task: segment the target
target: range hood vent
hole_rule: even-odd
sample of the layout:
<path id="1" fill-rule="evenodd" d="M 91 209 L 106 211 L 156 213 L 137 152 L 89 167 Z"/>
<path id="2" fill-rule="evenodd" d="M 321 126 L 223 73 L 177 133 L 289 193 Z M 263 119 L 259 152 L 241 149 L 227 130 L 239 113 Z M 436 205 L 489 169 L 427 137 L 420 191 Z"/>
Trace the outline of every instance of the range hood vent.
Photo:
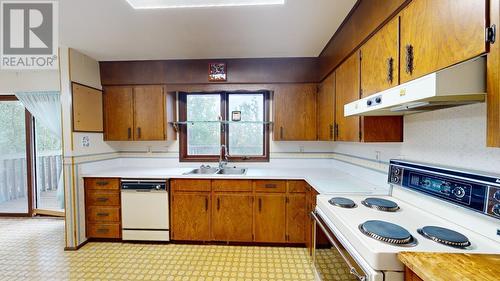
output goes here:
<path id="1" fill-rule="evenodd" d="M 480 57 L 442 70 L 411 81 L 392 88 L 344 105 L 344 110 L 345 116 L 369 116 L 402 115 L 452 107 L 462 105 L 481 102 L 485 102 L 486 90 L 486 57 Z"/>

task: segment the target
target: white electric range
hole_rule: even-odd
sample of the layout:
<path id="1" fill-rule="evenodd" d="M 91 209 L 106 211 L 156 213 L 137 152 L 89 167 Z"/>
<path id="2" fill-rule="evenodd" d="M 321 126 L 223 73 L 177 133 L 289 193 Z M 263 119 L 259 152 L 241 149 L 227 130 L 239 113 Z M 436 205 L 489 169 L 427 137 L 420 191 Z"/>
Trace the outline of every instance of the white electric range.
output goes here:
<path id="1" fill-rule="evenodd" d="M 388 178 L 392 186 L 392 192 L 390 196 L 339 195 L 335 196 L 319 195 L 317 202 L 317 208 L 311 215 L 315 218 L 316 226 L 314 257 L 316 272 L 320 280 L 342 280 L 399 281 L 404 279 L 404 267 L 397 257 L 397 253 L 403 251 L 500 254 L 500 176 L 488 175 L 434 167 L 418 163 L 407 162 L 392 160 Z"/>

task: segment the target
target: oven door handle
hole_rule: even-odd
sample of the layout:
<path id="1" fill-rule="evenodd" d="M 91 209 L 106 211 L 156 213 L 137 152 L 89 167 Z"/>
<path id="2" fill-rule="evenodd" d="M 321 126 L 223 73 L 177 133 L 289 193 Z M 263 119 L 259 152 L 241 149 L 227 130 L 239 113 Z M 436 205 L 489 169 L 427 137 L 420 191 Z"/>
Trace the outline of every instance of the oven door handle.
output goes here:
<path id="1" fill-rule="evenodd" d="M 345 255 L 336 242 L 330 235 L 328 230 L 326 228 L 322 223 L 314 211 L 310 213 L 316 223 L 323 231 L 323 232 L 330 242 L 335 247 L 337 251 L 341 256 L 349 267 L 350 269 L 350 274 L 354 275 L 359 281 L 367 281 L 366 276 L 359 274 L 356 269 Z"/>

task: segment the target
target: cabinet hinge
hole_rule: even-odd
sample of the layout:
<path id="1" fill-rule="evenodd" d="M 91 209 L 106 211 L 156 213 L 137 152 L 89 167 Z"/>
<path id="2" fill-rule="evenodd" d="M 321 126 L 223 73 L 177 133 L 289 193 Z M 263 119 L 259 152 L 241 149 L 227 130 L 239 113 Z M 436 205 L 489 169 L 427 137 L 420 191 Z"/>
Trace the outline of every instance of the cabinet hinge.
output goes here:
<path id="1" fill-rule="evenodd" d="M 496 39 L 496 25 L 494 24 L 491 26 L 486 28 L 486 42 L 491 44 L 495 43 Z"/>

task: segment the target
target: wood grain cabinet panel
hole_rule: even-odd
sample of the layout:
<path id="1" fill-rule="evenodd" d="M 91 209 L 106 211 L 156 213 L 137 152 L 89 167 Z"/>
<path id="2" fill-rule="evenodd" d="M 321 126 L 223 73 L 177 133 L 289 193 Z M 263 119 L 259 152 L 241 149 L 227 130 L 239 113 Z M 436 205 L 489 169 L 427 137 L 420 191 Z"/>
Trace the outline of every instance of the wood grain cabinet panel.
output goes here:
<path id="1" fill-rule="evenodd" d="M 104 238 L 121 239 L 121 208 L 119 184 L 121 182 L 116 178 L 84 178 L 85 214 L 86 232 L 86 236 L 91 239 L 94 238 Z"/>
<path id="2" fill-rule="evenodd" d="M 286 202 L 287 202 L 286 206 L 287 232 L 286 238 L 287 242 L 294 243 L 305 243 L 306 236 L 307 220 L 306 194 L 298 194 L 288 195 Z"/>
<path id="3" fill-rule="evenodd" d="M 400 75 L 401 83 L 414 79 L 477 56 L 486 52 L 485 29 L 487 0 L 414 0 L 401 12 L 400 49 L 401 68 Z"/>
<path id="4" fill-rule="evenodd" d="M 491 147 L 500 147 L 500 46 L 498 30 L 500 27 L 500 0 L 490 0 L 490 25 L 496 25 L 497 29 L 497 36 L 496 43 L 490 45 L 490 51 L 487 56 L 487 132 L 487 145 Z"/>
<path id="5" fill-rule="evenodd" d="M 215 192 L 251 192 L 252 190 L 252 181 L 250 180 L 212 180 L 212 190 Z"/>
<path id="6" fill-rule="evenodd" d="M 174 240 L 210 241 L 210 193 L 206 192 L 176 192 L 171 195 L 171 235 Z"/>
<path id="7" fill-rule="evenodd" d="M 134 135 L 133 128 L 134 124 L 133 117 L 133 88 L 128 86 L 112 86 L 104 88 L 104 93 L 103 97 L 104 103 L 104 139 L 107 141 L 129 141 L 134 139 Z"/>
<path id="8" fill-rule="evenodd" d="M 311 141 L 317 139 L 316 120 L 316 106 L 317 84 L 298 84 L 296 85 L 284 85 L 275 90 L 273 100 L 273 112 L 274 118 L 273 135 L 273 139 L 277 141 Z"/>
<path id="9" fill-rule="evenodd" d="M 171 187 L 173 192 L 182 191 L 201 191 L 199 192 L 207 191 L 207 192 L 211 191 L 211 180 L 203 179 L 175 179 L 171 180 Z"/>
<path id="10" fill-rule="evenodd" d="M 230 241 L 249 242 L 253 241 L 253 195 L 250 193 L 227 193 L 223 194 L 214 194 L 212 202 L 212 238 L 217 241 Z"/>
<path id="11" fill-rule="evenodd" d="M 256 192 L 262 192 L 269 193 L 267 192 L 278 193 L 282 193 L 286 192 L 287 181 L 285 180 L 254 180 L 254 188 Z"/>
<path id="12" fill-rule="evenodd" d="M 88 220 L 92 222 L 114 222 L 119 223 L 120 221 L 120 209 L 115 207 L 93 206 L 92 207 L 88 207 L 87 212 L 88 210 Z"/>
<path id="13" fill-rule="evenodd" d="M 286 183 L 288 183 L 287 190 L 288 193 L 304 193 L 308 192 L 309 188 L 310 188 L 308 184 L 303 180 L 290 180 Z"/>
<path id="14" fill-rule="evenodd" d="M 399 85 L 399 18 L 397 17 L 388 23 L 364 44 L 361 48 L 361 88 L 362 98 L 392 87 Z"/>
<path id="15" fill-rule="evenodd" d="M 119 191 L 120 189 L 120 180 L 117 178 L 85 178 L 85 186 L 87 189 L 98 190 L 112 190 Z"/>
<path id="16" fill-rule="evenodd" d="M 255 242 L 264 242 L 279 243 L 286 242 L 286 222 L 285 207 L 286 196 L 281 194 L 257 194 L 254 201 L 255 209 Z"/>
<path id="17" fill-rule="evenodd" d="M 330 141 L 334 140 L 335 104 L 335 73 L 331 73 L 318 87 L 317 102 L 318 115 L 317 126 L 317 130 L 318 140 L 323 141 Z"/>
<path id="18" fill-rule="evenodd" d="M 360 117 L 354 116 L 344 117 L 344 105 L 360 98 L 360 63 L 359 52 L 352 55 L 341 65 L 336 69 L 336 102 L 335 100 L 336 108 L 336 113 L 335 117 L 336 127 L 336 132 L 335 141 L 349 141 L 353 142 L 360 141 Z"/>
<path id="19" fill-rule="evenodd" d="M 134 118 L 135 126 L 134 139 L 139 141 L 144 140 L 152 141 L 157 140 L 163 140 L 166 138 L 165 131 L 166 122 L 165 115 L 166 111 L 165 104 L 166 104 L 164 90 L 164 86 L 153 85 L 149 86 L 138 86 L 134 87 Z"/>
<path id="20" fill-rule="evenodd" d="M 168 121 L 172 121 L 175 117 L 175 102 L 174 93 L 165 93 L 165 87 L 161 85 L 147 85 L 143 86 L 108 86 L 104 87 L 104 121 L 105 119 L 104 138 L 107 141 L 143 141 L 176 140 L 176 135 Z"/>
<path id="21" fill-rule="evenodd" d="M 88 224 L 87 225 L 87 237 L 90 238 L 104 238 L 117 239 L 121 238 L 121 224 L 119 223 L 90 223 Z"/>

